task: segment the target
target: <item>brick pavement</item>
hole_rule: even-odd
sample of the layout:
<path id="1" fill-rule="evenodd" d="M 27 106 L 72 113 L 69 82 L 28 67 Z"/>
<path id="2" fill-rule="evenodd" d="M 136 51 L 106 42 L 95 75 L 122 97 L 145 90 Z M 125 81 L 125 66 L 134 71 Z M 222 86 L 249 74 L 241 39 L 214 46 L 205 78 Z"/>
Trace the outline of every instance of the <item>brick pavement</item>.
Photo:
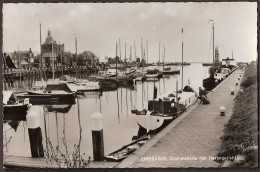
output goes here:
<path id="1" fill-rule="evenodd" d="M 220 138 L 223 133 L 224 126 L 228 121 L 232 113 L 234 103 L 233 99 L 239 90 L 239 86 L 235 86 L 235 82 L 238 78 L 240 70 L 236 70 L 226 79 L 214 89 L 212 93 L 208 96 L 211 103 L 208 105 L 201 105 L 197 103 L 175 120 L 143 146 L 132 155 L 117 165 L 116 168 L 133 168 L 144 167 L 148 168 L 157 167 L 164 167 L 162 168 L 173 167 L 177 168 L 180 167 L 218 167 L 220 164 L 214 161 L 209 158 L 210 156 L 215 157 L 218 151 L 218 149 L 221 143 Z M 220 116 L 219 106 L 226 106 L 226 116 Z M 231 95 L 230 91 L 232 87 L 235 88 L 235 95 Z M 175 160 L 178 158 L 194 158 L 189 160 Z"/>

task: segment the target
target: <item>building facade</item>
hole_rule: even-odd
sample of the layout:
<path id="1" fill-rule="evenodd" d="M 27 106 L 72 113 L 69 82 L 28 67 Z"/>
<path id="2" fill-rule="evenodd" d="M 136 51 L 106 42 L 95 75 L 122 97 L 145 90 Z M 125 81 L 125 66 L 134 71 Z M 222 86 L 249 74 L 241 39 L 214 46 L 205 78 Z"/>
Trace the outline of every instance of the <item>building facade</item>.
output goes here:
<path id="1" fill-rule="evenodd" d="M 28 51 L 17 51 L 4 53 L 4 58 L 7 59 L 5 58 L 10 58 L 17 69 L 26 69 L 35 67 L 34 64 L 34 54 L 31 49 L 30 47 Z"/>
<path id="2" fill-rule="evenodd" d="M 40 61 L 41 61 L 40 63 L 42 64 L 41 67 L 52 67 L 53 65 L 56 66 L 60 66 L 63 64 L 64 64 L 63 58 L 64 50 L 64 44 L 58 44 L 53 38 L 51 34 L 51 31 L 49 30 L 46 38 L 44 43 L 41 46 L 41 57 L 42 57 Z"/>

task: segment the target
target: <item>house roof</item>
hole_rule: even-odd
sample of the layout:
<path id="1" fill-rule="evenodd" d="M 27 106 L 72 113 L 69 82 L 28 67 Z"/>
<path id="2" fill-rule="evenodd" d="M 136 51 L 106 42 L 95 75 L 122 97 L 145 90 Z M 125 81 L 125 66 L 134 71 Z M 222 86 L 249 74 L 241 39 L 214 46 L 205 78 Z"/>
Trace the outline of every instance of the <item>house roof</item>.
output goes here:
<path id="1" fill-rule="evenodd" d="M 28 63 L 24 60 L 22 60 L 21 63 L 21 65 L 28 65 Z"/>
<path id="2" fill-rule="evenodd" d="M 6 58 L 9 54 L 9 57 L 13 60 L 15 60 L 19 58 L 22 60 L 28 59 L 30 56 L 29 54 L 31 53 L 34 54 L 30 51 L 15 51 L 13 52 L 6 52 Z"/>

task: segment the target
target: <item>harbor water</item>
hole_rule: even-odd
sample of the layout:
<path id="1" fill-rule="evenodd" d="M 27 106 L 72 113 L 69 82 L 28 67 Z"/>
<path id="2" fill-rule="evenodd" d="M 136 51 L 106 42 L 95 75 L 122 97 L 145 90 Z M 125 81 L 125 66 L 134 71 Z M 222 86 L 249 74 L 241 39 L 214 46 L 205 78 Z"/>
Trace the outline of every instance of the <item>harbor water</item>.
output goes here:
<path id="1" fill-rule="evenodd" d="M 103 116 L 104 151 L 106 155 L 130 143 L 133 137 L 137 135 L 139 128 L 137 121 L 139 117 L 134 114 L 130 114 L 132 109 L 139 109 L 137 110 L 147 109 L 147 103 L 149 99 L 152 99 L 153 95 L 154 86 L 156 86 L 158 90 L 158 95 L 172 91 L 176 91 L 176 81 L 178 81 L 178 89 L 181 89 L 182 74 L 178 75 L 172 75 L 160 79 L 154 82 L 153 81 L 137 82 L 133 88 L 119 88 L 113 91 L 108 91 L 92 95 L 80 96 L 76 97 L 76 104 L 70 105 L 41 105 L 37 106 L 39 109 L 44 108 L 44 110 L 40 111 L 42 136 L 43 140 L 42 139 L 45 154 L 51 154 L 53 148 L 54 154 L 57 153 L 57 149 L 63 153 L 67 150 L 70 155 L 75 149 L 74 145 L 78 145 L 81 153 L 86 160 L 89 156 L 93 160 L 93 151 L 91 129 L 91 115 L 95 112 L 100 112 Z M 7 121 L 4 125 L 3 136 L 4 150 L 4 155 L 9 155 L 29 157 L 31 156 L 29 139 L 26 121 Z M 208 76 L 208 67 L 202 66 L 202 63 L 190 63 L 192 64 L 183 67 L 184 72 L 183 79 L 183 86 L 190 84 L 193 89 L 198 92 L 198 87 L 202 86 L 202 80 Z M 179 69 L 182 73 L 181 66 L 172 66 L 172 68 Z M 154 65 L 148 68 L 155 68 Z"/>

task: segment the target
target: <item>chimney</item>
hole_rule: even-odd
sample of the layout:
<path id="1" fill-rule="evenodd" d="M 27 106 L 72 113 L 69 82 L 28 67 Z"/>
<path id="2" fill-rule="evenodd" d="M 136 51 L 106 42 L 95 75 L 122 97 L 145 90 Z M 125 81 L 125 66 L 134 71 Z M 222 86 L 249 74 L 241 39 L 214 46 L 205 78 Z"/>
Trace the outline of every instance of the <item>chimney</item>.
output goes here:
<path id="1" fill-rule="evenodd" d="M 48 37 L 51 37 L 51 32 L 52 31 L 48 30 Z"/>

